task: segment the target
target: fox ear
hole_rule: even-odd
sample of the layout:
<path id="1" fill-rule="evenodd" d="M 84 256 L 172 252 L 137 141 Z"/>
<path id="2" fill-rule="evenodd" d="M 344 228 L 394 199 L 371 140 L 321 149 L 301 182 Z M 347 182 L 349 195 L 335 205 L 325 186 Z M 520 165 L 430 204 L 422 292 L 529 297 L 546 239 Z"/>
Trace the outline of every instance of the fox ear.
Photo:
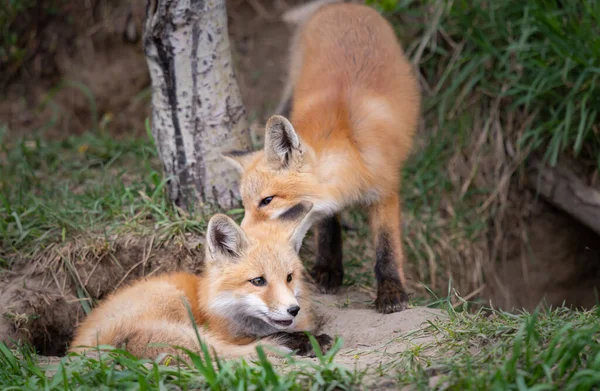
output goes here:
<path id="1" fill-rule="evenodd" d="M 297 162 L 301 160 L 303 153 L 300 140 L 295 130 L 290 122 L 285 117 L 278 115 L 273 115 L 267 122 L 265 132 L 265 144 L 264 148 L 267 160 L 272 166 L 278 169 L 284 169 L 289 167 L 291 163 Z"/>
<path id="2" fill-rule="evenodd" d="M 306 201 L 302 201 L 300 202 L 277 215 L 277 219 L 284 222 L 288 222 L 295 225 L 299 224 L 308 213 L 313 207 L 313 203 Z"/>
<path id="3" fill-rule="evenodd" d="M 225 215 L 221 214 L 216 214 L 210 219 L 207 230 L 207 258 L 213 262 L 232 261 L 238 261 L 248 246 L 248 242 L 245 234 L 239 226 L 232 219 Z"/>
<path id="4" fill-rule="evenodd" d="M 290 237 L 290 241 L 298 253 L 302 244 L 303 239 L 311 225 L 311 221 L 306 217 L 313 207 L 313 203 L 306 201 L 301 201 L 301 202 L 293 206 L 280 214 L 277 219 L 283 222 L 289 222 L 293 228 L 292 233 Z"/>
<path id="5" fill-rule="evenodd" d="M 237 170 L 241 173 L 243 173 L 251 162 L 253 161 L 257 153 L 258 152 L 252 151 L 243 151 L 233 150 L 228 152 L 222 153 L 222 156 L 230 163 L 235 166 Z"/>

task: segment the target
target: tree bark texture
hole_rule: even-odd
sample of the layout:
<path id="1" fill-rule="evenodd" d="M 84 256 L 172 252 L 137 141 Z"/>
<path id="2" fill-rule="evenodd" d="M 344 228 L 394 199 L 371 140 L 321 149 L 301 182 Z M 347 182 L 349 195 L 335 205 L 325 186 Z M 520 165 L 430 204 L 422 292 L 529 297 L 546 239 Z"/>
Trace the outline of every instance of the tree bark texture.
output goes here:
<path id="1" fill-rule="evenodd" d="M 168 187 L 169 197 L 179 206 L 190 210 L 206 204 L 215 204 L 224 208 L 239 205 L 238 172 L 219 155 L 222 151 L 237 150 L 248 150 L 251 146 L 250 134 L 241 97 L 233 69 L 227 25 L 226 0 L 148 0 L 147 5 L 143 44 L 152 81 L 152 131 L 166 174 L 169 178 Z"/>
<path id="2" fill-rule="evenodd" d="M 561 166 L 553 167 L 545 166 L 540 160 L 534 160 L 529 164 L 528 177 L 528 183 L 545 199 L 551 203 L 569 214 L 580 222 L 593 230 L 596 234 L 600 235 L 600 191 L 593 187 L 588 186 L 571 171 L 567 167 Z"/>

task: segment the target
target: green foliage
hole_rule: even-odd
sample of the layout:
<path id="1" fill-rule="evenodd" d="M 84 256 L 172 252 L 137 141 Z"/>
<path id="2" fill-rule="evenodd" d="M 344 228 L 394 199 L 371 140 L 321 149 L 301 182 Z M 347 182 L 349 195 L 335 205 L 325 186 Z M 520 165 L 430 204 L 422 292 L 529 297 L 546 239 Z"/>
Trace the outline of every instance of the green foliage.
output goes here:
<path id="1" fill-rule="evenodd" d="M 0 341 L 0 386 L 6 390 L 39 390 L 124 389 L 158 390 L 173 389 L 223 390 L 330 390 L 334 389 L 347 390 L 355 388 L 360 383 L 360 375 L 334 363 L 334 357 L 342 343 L 339 339 L 332 350 L 325 355 L 320 355 L 318 362 L 306 361 L 297 361 L 292 357 L 287 358 L 286 366 L 289 370 L 282 372 L 267 359 L 263 350 L 258 350 L 259 359 L 254 363 L 249 363 L 243 360 L 220 360 L 210 354 L 204 344 L 201 353 L 182 351 L 180 356 L 188 361 L 179 365 L 166 366 L 151 360 L 140 360 L 123 350 L 108 347 L 96 357 L 72 355 L 63 358 L 57 363 L 49 365 L 40 363 L 37 356 L 26 346 L 13 351 Z"/>
<path id="2" fill-rule="evenodd" d="M 0 65 L 6 65 L 15 62 L 22 61 L 26 53 L 26 48 L 22 47 L 19 41 L 18 32 L 15 30 L 17 22 L 22 15 L 34 7 L 36 2 L 33 0 L 5 0 L 0 3 Z"/>
<path id="3" fill-rule="evenodd" d="M 535 116 L 520 139 L 521 143 L 543 152 L 551 164 L 555 164 L 562 152 L 597 159 L 600 168 L 600 136 L 597 118 L 600 105 L 600 66 L 600 3 L 593 0 L 575 0 L 559 1 L 545 0 L 528 2 L 515 0 L 497 1 L 484 0 L 443 2 L 430 0 L 407 1 L 384 7 L 391 18 L 422 12 L 431 12 L 433 16 L 427 25 L 422 26 L 422 39 L 437 37 L 435 44 L 419 58 L 422 72 L 430 82 L 436 84 L 425 106 L 429 110 L 436 110 L 442 126 L 458 112 L 469 110 L 471 105 L 466 98 L 470 92 L 477 92 L 490 99 L 502 98 L 501 118 L 518 108 Z"/>
<path id="4" fill-rule="evenodd" d="M 152 141 L 147 139 L 116 139 L 104 134 L 87 133 L 80 136 L 73 136 L 61 141 L 48 141 L 38 135 L 12 140 L 0 129 L 0 257 L 7 263 L 10 254 L 20 253 L 25 254 L 41 249 L 52 243 L 64 242 L 77 235 L 104 236 L 126 231 L 143 233 L 149 230 L 161 233 L 165 239 L 182 232 L 203 232 L 205 223 L 176 209 L 167 198 L 164 188 L 166 180 L 161 172 Z"/>
<path id="5" fill-rule="evenodd" d="M 598 308 L 588 311 L 576 311 L 565 308 L 541 310 L 531 313 L 513 314 L 491 309 L 483 309 L 474 314 L 450 310 L 450 317 L 447 321 L 435 322 L 419 334 L 435 336 L 436 341 L 402 354 L 398 365 L 405 369 L 398 374 L 400 382 L 406 384 L 418 384 L 420 389 L 469 390 L 586 390 L 597 389 L 600 385 L 600 312 Z M 436 375 L 435 382 L 429 382 L 432 375 Z"/>
<path id="6" fill-rule="evenodd" d="M 395 11 L 398 6 L 398 0 L 366 0 L 366 4 L 382 12 L 391 12 Z"/>

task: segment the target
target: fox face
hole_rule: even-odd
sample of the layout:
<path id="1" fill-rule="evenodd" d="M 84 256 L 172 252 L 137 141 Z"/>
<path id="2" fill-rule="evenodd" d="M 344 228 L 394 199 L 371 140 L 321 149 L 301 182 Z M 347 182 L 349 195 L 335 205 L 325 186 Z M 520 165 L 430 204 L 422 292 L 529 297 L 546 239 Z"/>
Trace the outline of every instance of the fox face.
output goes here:
<path id="1" fill-rule="evenodd" d="M 281 230 L 287 230 L 297 252 L 304 236 L 310 227 L 319 216 L 331 213 L 336 208 L 319 193 L 319 180 L 313 173 L 314 152 L 302 142 L 290 122 L 282 116 L 272 116 L 266 126 L 264 150 L 255 152 L 232 152 L 224 156 L 238 168 L 241 173 L 240 189 L 245 209 L 245 215 L 241 225 L 243 229 L 269 226 Z M 290 222 L 296 222 L 299 214 L 304 214 L 304 202 L 310 202 L 314 206 L 300 224 L 292 226 L 293 230 L 289 232 Z"/>
<path id="2" fill-rule="evenodd" d="M 303 292 L 302 276 L 303 266 L 286 233 L 272 229 L 245 233 L 233 220 L 223 215 L 216 215 L 210 220 L 207 232 L 207 274 L 210 287 L 210 309 L 220 316 L 232 320 L 238 329 L 236 332 L 259 336 L 271 334 L 277 331 L 293 330 L 303 309 L 301 304 Z M 297 213 L 295 223 L 300 222 L 313 206 L 308 203 L 302 203 L 302 210 Z"/>

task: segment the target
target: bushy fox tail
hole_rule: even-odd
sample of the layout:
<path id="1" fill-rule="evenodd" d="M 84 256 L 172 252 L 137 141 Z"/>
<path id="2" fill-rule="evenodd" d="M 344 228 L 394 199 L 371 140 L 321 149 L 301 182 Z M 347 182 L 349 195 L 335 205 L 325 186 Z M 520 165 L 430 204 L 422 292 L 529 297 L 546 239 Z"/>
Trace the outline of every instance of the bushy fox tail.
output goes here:
<path id="1" fill-rule="evenodd" d="M 196 353 L 200 353 L 201 346 L 195 331 L 192 325 L 159 320 L 147 320 L 129 328 L 117 327 L 101 336 L 95 337 L 93 332 L 76 339 L 70 349 L 71 352 L 81 353 L 94 350 L 93 346 L 100 345 L 111 345 L 118 348 L 123 348 L 135 356 L 143 358 L 156 359 L 160 354 L 165 354 L 180 358 L 187 362 L 187 355 L 180 348 Z M 258 345 L 264 346 L 266 355 L 277 355 L 277 352 L 285 354 L 292 350 L 280 345 L 278 339 L 267 337 L 261 340 L 247 344 L 233 344 L 225 341 L 202 330 L 198 330 L 203 343 L 207 345 L 211 353 L 225 359 L 237 357 L 256 358 L 256 349 Z"/>

